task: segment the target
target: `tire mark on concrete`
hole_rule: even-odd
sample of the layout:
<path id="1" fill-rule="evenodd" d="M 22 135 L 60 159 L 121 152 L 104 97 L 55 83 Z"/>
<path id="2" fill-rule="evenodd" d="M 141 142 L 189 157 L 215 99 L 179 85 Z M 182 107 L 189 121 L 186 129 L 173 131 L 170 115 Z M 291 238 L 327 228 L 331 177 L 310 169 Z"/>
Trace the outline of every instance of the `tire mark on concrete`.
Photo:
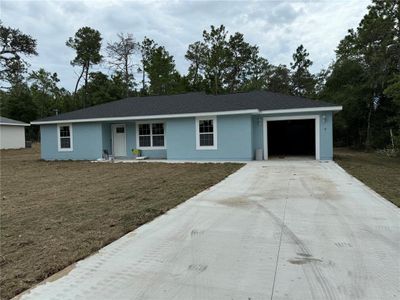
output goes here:
<path id="1" fill-rule="evenodd" d="M 353 262 L 353 267 L 354 273 L 351 277 L 352 281 L 352 291 L 350 291 L 352 298 L 360 299 L 364 296 L 365 282 L 360 282 L 360 278 L 361 278 L 365 275 L 366 271 L 362 255 L 358 250 L 359 248 L 355 235 L 351 227 L 348 223 L 346 218 L 341 214 L 336 206 L 329 200 L 336 199 L 338 191 L 334 188 L 330 188 L 328 192 L 321 188 L 321 182 L 325 185 L 334 186 L 334 182 L 324 179 L 320 178 L 316 178 L 320 182 L 317 186 L 319 193 L 316 193 L 312 187 L 303 179 L 301 179 L 301 183 L 304 188 L 310 193 L 313 198 L 319 200 L 320 203 L 327 207 L 331 210 L 335 212 L 342 226 L 345 226 L 346 230 L 349 234 L 350 243 L 344 243 L 346 246 L 353 245 L 358 254 Z M 344 245 L 338 244 L 342 247 Z"/>
<path id="2" fill-rule="evenodd" d="M 313 276 L 316 280 L 323 294 L 325 299 L 333 300 L 338 298 L 338 296 L 335 289 L 326 278 L 322 271 L 319 267 L 315 261 L 310 261 L 310 263 L 306 265 L 311 267 L 310 268 Z M 309 249 L 286 224 L 283 223 L 282 220 L 270 211 L 264 206 L 257 202 L 257 207 L 263 212 L 269 215 L 273 219 L 275 223 L 279 224 L 283 229 L 285 234 L 293 241 L 303 254 L 311 256 L 312 255 Z M 311 291 L 313 299 L 320 299 L 320 297 L 317 297 L 314 293 L 312 288 Z M 305 272 L 307 272 L 307 268 L 304 268 Z"/>
<path id="3" fill-rule="evenodd" d="M 286 209 L 288 200 L 289 192 L 290 180 L 289 178 L 287 185 L 287 193 L 285 198 L 285 202 L 283 215 L 282 220 L 283 220 L 280 225 L 281 225 L 281 232 L 279 238 L 279 244 L 277 256 L 276 261 L 275 270 L 274 275 L 272 288 L 271 295 L 271 300 L 273 299 L 275 288 L 276 279 L 279 262 L 280 252 L 282 242 L 283 232 L 284 230 L 283 225 L 285 221 Z"/>

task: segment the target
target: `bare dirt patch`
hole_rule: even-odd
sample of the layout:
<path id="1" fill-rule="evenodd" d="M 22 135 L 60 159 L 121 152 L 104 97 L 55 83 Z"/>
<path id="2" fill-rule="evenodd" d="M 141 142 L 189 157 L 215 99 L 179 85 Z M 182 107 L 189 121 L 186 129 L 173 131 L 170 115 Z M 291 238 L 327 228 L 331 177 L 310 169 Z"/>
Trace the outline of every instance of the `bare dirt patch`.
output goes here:
<path id="1" fill-rule="evenodd" d="M 184 164 L 142 163 L 116 164 L 66 161 L 60 162 L 48 162 L 39 160 L 39 148 L 36 144 L 33 149 L 11 150 L 1 150 L 0 155 L 1 184 L 0 261 L 0 277 L 1 299 L 8 299 L 73 263 L 87 256 L 120 237 L 213 185 L 241 167 L 241 164 Z"/>

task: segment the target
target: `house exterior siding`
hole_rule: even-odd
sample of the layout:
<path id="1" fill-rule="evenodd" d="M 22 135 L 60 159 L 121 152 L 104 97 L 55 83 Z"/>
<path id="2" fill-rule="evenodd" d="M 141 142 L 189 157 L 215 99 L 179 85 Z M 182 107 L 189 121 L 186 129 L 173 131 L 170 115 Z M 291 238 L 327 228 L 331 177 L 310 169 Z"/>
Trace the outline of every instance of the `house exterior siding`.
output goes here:
<path id="1" fill-rule="evenodd" d="M 41 158 L 47 160 L 93 160 L 102 157 L 103 142 L 102 129 L 102 123 L 74 123 L 72 126 L 72 137 L 73 147 L 72 151 L 58 151 L 58 138 L 57 125 L 54 124 L 50 125 L 41 125 L 40 132 L 41 130 Z"/>
<path id="2" fill-rule="evenodd" d="M 167 121 L 167 133 L 166 137 L 167 143 L 167 158 L 175 160 L 251 160 L 253 155 L 252 150 L 251 115 L 229 115 L 225 116 L 217 116 L 217 149 L 209 150 L 196 150 L 196 118 L 186 118 L 172 119 Z"/>
<path id="3" fill-rule="evenodd" d="M 249 114 L 235 115 L 222 115 L 216 116 L 217 126 L 217 148 L 212 150 L 196 150 L 196 118 L 192 117 L 151 120 L 145 121 L 160 121 L 164 123 L 166 149 L 142 150 L 142 156 L 158 159 L 183 160 L 215 160 L 246 161 L 255 159 L 255 153 L 258 148 L 264 150 L 264 144 L 265 117 L 287 117 L 303 115 L 319 116 L 320 128 L 319 144 L 321 160 L 331 160 L 333 155 L 332 132 L 332 111 L 323 112 L 278 114 L 265 114 L 253 115 Z M 42 158 L 46 160 L 94 160 L 102 157 L 103 150 L 107 150 L 112 155 L 112 124 L 124 124 L 126 129 L 126 158 L 133 158 L 132 149 L 139 148 L 136 144 L 136 129 L 137 123 L 133 121 L 124 122 L 72 123 L 73 151 L 59 151 L 57 125 L 41 125 Z"/>

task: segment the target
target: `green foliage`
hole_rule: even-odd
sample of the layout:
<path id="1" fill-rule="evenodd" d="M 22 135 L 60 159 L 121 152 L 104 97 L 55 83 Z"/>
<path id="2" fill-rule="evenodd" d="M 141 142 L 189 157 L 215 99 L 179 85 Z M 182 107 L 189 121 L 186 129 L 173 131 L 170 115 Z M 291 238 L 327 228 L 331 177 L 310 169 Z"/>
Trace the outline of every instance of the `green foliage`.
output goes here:
<path id="1" fill-rule="evenodd" d="M 90 106 L 96 105 L 120 99 L 124 97 L 126 92 L 125 88 L 126 88 L 123 74 L 119 72 L 114 74 L 110 78 L 105 74 L 101 72 L 93 72 L 89 74 L 89 79 L 87 84 L 87 88 L 83 87 L 77 91 L 78 96 L 83 95 L 86 93 L 88 94 L 87 105 Z"/>
<path id="2" fill-rule="evenodd" d="M 60 89 L 57 85 L 59 81 L 56 73 L 51 74 L 50 72 L 46 72 L 44 69 L 40 69 L 37 71 L 33 71 L 28 77 L 28 82 L 32 82 L 30 87 L 32 99 L 36 106 L 37 110 L 37 117 L 42 118 L 52 115 L 56 112 L 61 111 L 61 105 L 60 100 L 63 93 L 67 93 L 67 91 Z"/>
<path id="3" fill-rule="evenodd" d="M 160 46 L 150 50 L 147 60 L 145 61 L 144 68 L 148 75 L 150 82 L 150 89 L 149 91 L 151 95 L 173 94 L 174 93 L 183 92 L 180 89 L 180 84 L 181 78 L 178 72 L 176 71 L 173 56 L 169 55 L 168 51 L 166 51 L 164 47 Z"/>
<path id="4" fill-rule="evenodd" d="M 6 82 L 10 85 L 14 84 L 21 83 L 23 79 L 23 75 L 26 71 L 28 65 L 26 61 L 22 59 L 22 55 L 28 56 L 37 55 L 36 46 L 36 40 L 30 36 L 22 33 L 20 30 L 5 26 L 0 22 L 0 68 L 1 66 L 0 75 L 0 81 Z"/>
<path id="5" fill-rule="evenodd" d="M 76 32 L 74 37 L 70 37 L 66 43 L 66 45 L 76 51 L 76 57 L 70 62 L 74 66 L 83 66 L 88 67 L 92 65 L 100 63 L 102 59 L 102 55 L 100 54 L 101 44 L 102 39 L 99 31 L 96 30 L 89 27 L 82 27 Z"/>
<path id="6" fill-rule="evenodd" d="M 309 68 L 314 63 L 308 58 L 309 54 L 302 44 L 296 50 L 296 51 L 293 55 L 293 61 L 290 65 L 293 72 L 291 76 L 291 89 L 294 95 L 306 97 L 311 97 L 313 94 L 315 89 L 316 81 L 313 75 L 310 73 Z"/>
<path id="7" fill-rule="evenodd" d="M 242 72 L 242 83 L 239 89 L 241 91 L 249 91 L 270 89 L 268 85 L 271 80 L 274 68 L 268 61 L 268 60 L 262 57 L 258 56 L 258 51 L 253 50 L 250 61 L 246 63 L 244 72 Z"/>
<path id="8" fill-rule="evenodd" d="M 370 93 L 367 83 L 367 78 L 363 66 L 358 61 L 352 60 L 344 60 L 335 64 L 327 81 L 324 89 L 320 95 L 320 98 L 343 106 L 343 111 L 335 115 L 334 132 L 335 142 L 339 145 L 352 145 L 358 147 L 362 145 L 365 134 L 365 128 L 361 125 L 365 124 L 368 111 L 368 102 L 366 98 Z"/>
<path id="9" fill-rule="evenodd" d="M 258 47 L 252 46 L 244 40 L 243 34 L 237 33 L 228 37 L 228 33 L 223 25 L 216 27 L 212 25 L 209 31 L 203 30 L 203 42 L 198 41 L 189 45 L 185 58 L 191 62 L 188 72 L 188 79 L 191 86 L 191 90 L 200 90 L 205 89 L 215 94 L 227 92 L 235 92 L 241 90 L 247 90 L 253 86 L 261 86 L 259 80 L 261 71 L 251 66 L 258 60 Z M 250 72 L 254 71 L 260 71 L 255 76 Z M 253 78 L 256 82 L 252 83 L 250 78 Z"/>
<path id="10" fill-rule="evenodd" d="M 208 92 L 216 94 L 256 90 L 266 90 L 309 97 L 315 97 L 318 80 L 315 76 L 310 73 L 309 68 L 313 62 L 308 58 L 309 54 L 303 45 L 299 46 L 293 56 L 293 62 L 291 65 L 292 72 L 284 65 L 272 66 L 267 59 L 260 56 L 258 47 L 245 41 L 243 34 L 237 32 L 233 35 L 229 35 L 224 26 L 216 27 L 212 25 L 209 31 L 203 30 L 203 41 L 198 41 L 189 45 L 185 58 L 190 62 L 187 76 L 191 90 L 196 91 L 206 90 Z"/>
<path id="11" fill-rule="evenodd" d="M 290 77 L 290 72 L 286 65 L 280 65 L 272 68 L 272 72 L 267 85 L 268 90 L 285 94 L 291 94 Z"/>
<path id="12" fill-rule="evenodd" d="M 137 157 L 141 156 L 141 150 L 139 149 L 131 149 L 133 155 L 137 156 Z"/>
<path id="13" fill-rule="evenodd" d="M 87 86 L 90 68 L 93 65 L 100 63 L 102 59 L 102 55 L 100 54 L 102 38 L 100 32 L 96 30 L 89 27 L 82 27 L 76 32 L 74 37 L 70 37 L 66 43 L 67 46 L 75 50 L 76 54 L 75 58 L 71 62 L 71 66 L 77 66 L 81 67 L 81 71 L 80 75 L 77 80 L 74 93 L 76 94 L 78 89 L 81 78 L 84 77 L 84 85 L 85 89 Z M 83 96 L 83 107 L 85 107 L 87 101 L 88 95 L 86 91 Z"/>
<path id="14" fill-rule="evenodd" d="M 31 121 L 37 119 L 37 108 L 33 100 L 32 94 L 27 84 L 23 83 L 21 84 L 17 84 L 12 86 L 6 93 L 2 92 L 0 100 L 1 113 L 3 117 L 4 116 L 17 120 L 29 123 Z"/>
<path id="15" fill-rule="evenodd" d="M 388 81 L 388 85 L 384 91 L 384 94 L 388 97 L 392 98 L 394 102 L 397 106 L 400 106 L 400 74 L 396 74 L 392 79 Z"/>
<path id="16" fill-rule="evenodd" d="M 141 63 L 141 67 L 138 68 L 138 72 L 142 72 L 142 86 L 140 92 L 141 95 L 147 95 L 148 93 L 148 86 L 146 80 L 146 66 L 148 65 L 151 54 L 157 46 L 157 44 L 152 40 L 147 37 L 144 37 L 144 39 L 140 45 Z"/>
<path id="17" fill-rule="evenodd" d="M 398 1 L 389 0 L 383 1 L 374 0 L 372 4 L 356 30 L 349 30 L 348 34 L 340 43 L 337 49 L 337 59 L 331 68 L 332 71 L 320 96 L 321 99 L 331 100 L 344 105 L 344 110 L 338 116 L 339 122 L 335 121 L 336 139 L 345 144 L 369 148 L 374 147 L 384 147 L 390 143 L 389 131 L 398 132 L 400 127 L 399 117 L 400 111 L 398 100 L 400 65 L 400 31 L 399 26 L 400 6 Z"/>
<path id="18" fill-rule="evenodd" d="M 236 32 L 234 35 L 229 37 L 228 46 L 228 53 L 227 51 L 228 59 L 227 63 L 228 65 L 227 72 L 225 80 L 228 88 L 228 91 L 232 93 L 238 90 L 238 88 L 247 74 L 251 69 L 247 68 L 250 64 L 260 62 L 253 60 L 258 58 L 258 47 L 252 46 L 248 43 L 244 41 L 244 37 L 243 34 Z M 249 74 L 250 76 L 253 74 Z"/>
<path id="19" fill-rule="evenodd" d="M 189 91 L 200 91 L 205 90 L 206 83 L 202 74 L 204 73 L 204 63 L 206 60 L 207 50 L 207 46 L 202 42 L 198 41 L 194 43 L 189 45 L 185 58 L 191 62 L 188 71 L 187 78 L 189 85 Z"/>

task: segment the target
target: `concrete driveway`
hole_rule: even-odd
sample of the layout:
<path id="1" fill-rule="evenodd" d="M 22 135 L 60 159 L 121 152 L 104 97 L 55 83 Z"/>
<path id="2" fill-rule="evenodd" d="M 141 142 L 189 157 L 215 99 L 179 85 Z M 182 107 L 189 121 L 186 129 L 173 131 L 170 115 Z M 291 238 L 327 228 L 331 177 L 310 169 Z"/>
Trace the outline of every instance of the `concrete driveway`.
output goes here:
<path id="1" fill-rule="evenodd" d="M 346 173 L 333 162 L 323 163 L 312 161 L 270 161 L 266 162 L 252 162 L 209 190 L 205 191 L 162 216 L 102 249 L 96 254 L 62 271 L 35 288 L 22 295 L 22 299 L 239 299 L 398 299 L 400 295 L 400 235 L 399 230 L 400 216 L 399 209 L 376 194 Z"/>

